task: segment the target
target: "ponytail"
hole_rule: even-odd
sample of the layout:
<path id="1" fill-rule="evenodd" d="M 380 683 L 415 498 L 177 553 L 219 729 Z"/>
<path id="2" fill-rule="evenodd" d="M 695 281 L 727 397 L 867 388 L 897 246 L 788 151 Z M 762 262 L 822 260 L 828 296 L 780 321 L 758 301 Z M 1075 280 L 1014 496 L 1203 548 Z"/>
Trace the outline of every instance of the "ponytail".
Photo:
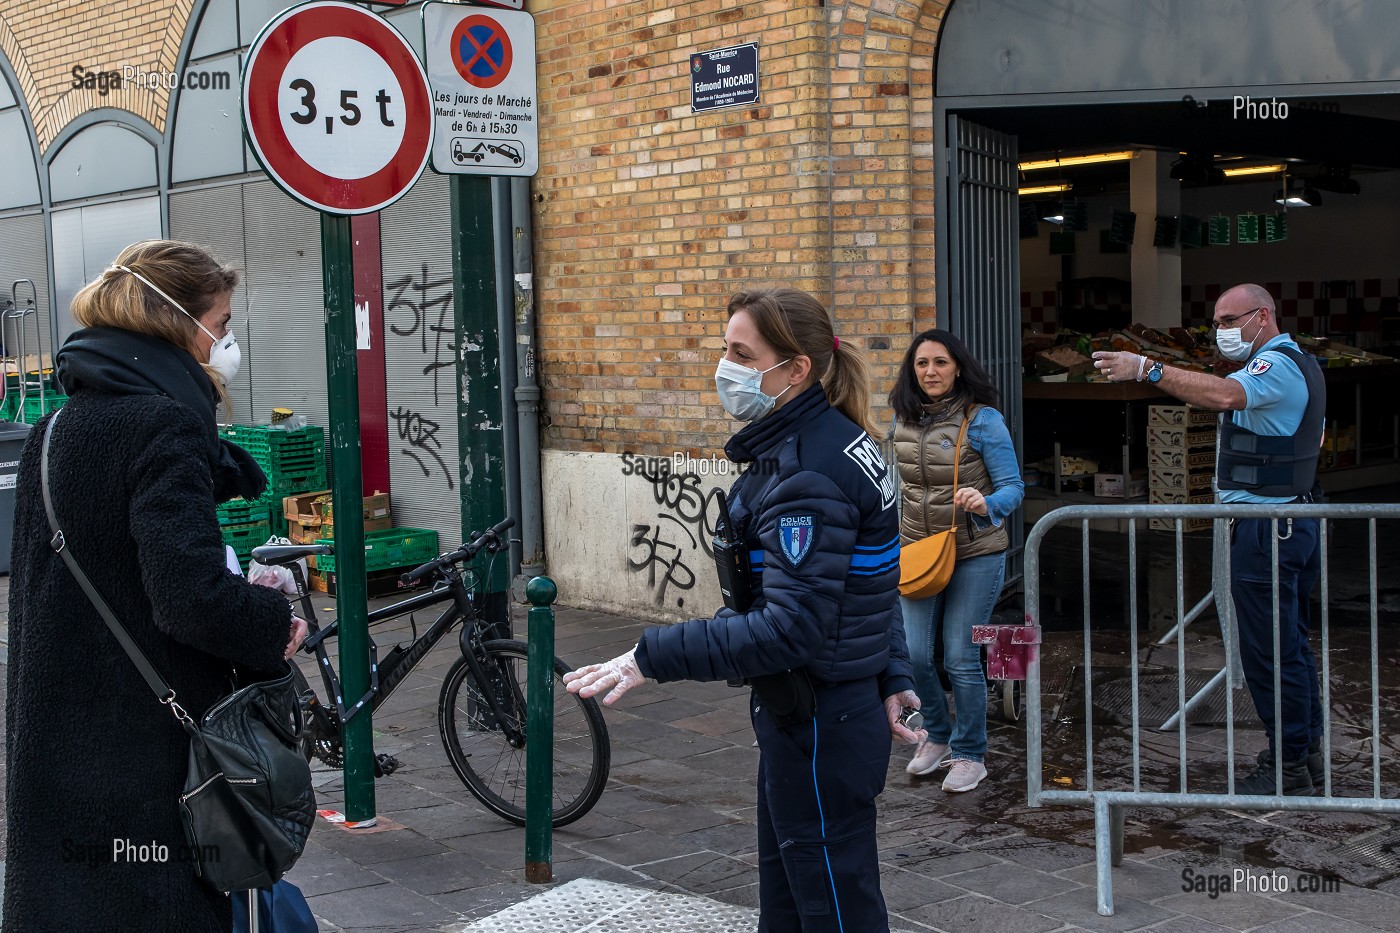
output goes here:
<path id="1" fill-rule="evenodd" d="M 780 286 L 741 292 L 732 297 L 728 307 L 729 317 L 742 310 L 750 315 L 760 335 L 783 359 L 805 354 L 812 362 L 812 372 L 821 374 L 820 381 L 831 404 L 868 434 L 875 435 L 876 429 L 870 413 L 870 370 L 862 353 L 855 346 L 843 343 L 836 337 L 830 316 L 825 307 L 812 295 L 792 287 Z"/>

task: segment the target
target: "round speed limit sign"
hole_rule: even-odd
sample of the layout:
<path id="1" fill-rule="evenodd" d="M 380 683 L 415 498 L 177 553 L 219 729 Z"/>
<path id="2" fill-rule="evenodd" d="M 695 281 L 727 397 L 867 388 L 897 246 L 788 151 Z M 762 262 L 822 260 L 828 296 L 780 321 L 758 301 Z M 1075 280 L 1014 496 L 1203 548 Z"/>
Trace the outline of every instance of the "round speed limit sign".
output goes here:
<path id="1" fill-rule="evenodd" d="M 425 71 L 409 43 L 387 22 L 360 7 L 336 0 L 316 0 L 281 12 L 261 31 L 250 49 L 243 74 L 242 101 L 244 125 L 251 148 L 270 177 L 291 196 L 320 211 L 343 215 L 373 212 L 392 204 L 414 184 L 426 166 L 431 144 L 431 97 Z"/>

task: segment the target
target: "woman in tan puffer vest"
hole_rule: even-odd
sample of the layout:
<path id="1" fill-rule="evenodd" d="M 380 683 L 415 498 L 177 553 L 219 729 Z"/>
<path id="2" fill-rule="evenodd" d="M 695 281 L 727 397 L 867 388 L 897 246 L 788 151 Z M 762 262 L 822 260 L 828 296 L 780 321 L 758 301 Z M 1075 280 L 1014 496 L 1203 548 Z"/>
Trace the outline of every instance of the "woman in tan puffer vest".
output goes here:
<path id="1" fill-rule="evenodd" d="M 987 374 L 958 336 L 935 328 L 917 335 L 907 353 L 889 399 L 898 419 L 893 435 L 902 485 L 901 546 L 956 526 L 956 564 L 951 580 L 943 592 L 923 600 L 900 599 L 909 652 L 928 736 L 918 747 L 906 771 L 924 776 L 947 764 L 950 770 L 941 787 L 948 792 L 969 791 L 985 777 L 987 691 L 979 647 L 971 642 L 971 627 L 987 623 L 1002 587 L 1008 538 L 1003 522 L 1020 506 L 1024 490 L 1013 442 L 997 407 L 1001 399 Z M 954 723 L 934 665 L 934 640 L 941 631 L 944 668 L 951 683 L 957 716 Z M 968 428 L 960 450 L 957 443 L 965 419 Z M 955 456 L 957 463 L 957 489 L 953 489 Z"/>

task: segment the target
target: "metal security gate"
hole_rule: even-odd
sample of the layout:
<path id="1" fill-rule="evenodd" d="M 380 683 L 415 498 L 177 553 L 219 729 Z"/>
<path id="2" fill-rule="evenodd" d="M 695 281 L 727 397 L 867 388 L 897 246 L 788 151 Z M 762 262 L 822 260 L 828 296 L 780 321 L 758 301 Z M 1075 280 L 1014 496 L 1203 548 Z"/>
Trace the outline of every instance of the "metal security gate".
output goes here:
<path id="1" fill-rule="evenodd" d="M 1018 464 L 1022 455 L 1021 349 L 1017 138 L 947 115 L 947 146 L 945 198 L 947 217 L 939 232 L 939 250 L 947 250 L 947 302 L 939 308 L 938 324 L 963 339 L 988 372 L 1002 396 L 1002 411 L 1015 446 Z M 1024 531 L 1018 514 L 1009 521 L 1010 546 L 1006 571 L 1008 586 L 1021 577 Z"/>

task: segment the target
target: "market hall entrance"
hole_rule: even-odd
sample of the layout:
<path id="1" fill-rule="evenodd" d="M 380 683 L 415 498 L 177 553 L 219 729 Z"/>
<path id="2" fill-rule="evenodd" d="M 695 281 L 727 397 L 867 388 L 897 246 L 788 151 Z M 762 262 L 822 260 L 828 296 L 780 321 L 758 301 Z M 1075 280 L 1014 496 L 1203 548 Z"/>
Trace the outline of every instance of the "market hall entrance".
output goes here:
<path id="1" fill-rule="evenodd" d="M 1258 282 L 1275 296 L 1284 330 L 1310 336 L 1309 349 L 1325 360 L 1329 397 L 1324 483 L 1331 490 L 1368 488 L 1392 478 L 1400 464 L 1400 404 L 1384 387 L 1400 346 L 1400 269 L 1393 258 L 1400 239 L 1400 153 L 1387 141 L 1400 137 L 1400 63 L 1388 50 L 1400 22 L 1400 6 L 1190 1 L 1158 5 L 1099 2 L 953 2 L 944 18 L 935 63 L 936 262 L 939 323 L 961 334 L 997 378 L 1028 481 L 1027 522 L 1064 501 L 1188 501 L 1210 495 L 1211 456 L 1195 456 L 1192 469 L 1155 472 L 1147 422 L 1150 402 L 1170 400 L 1146 386 L 1096 383 L 1087 353 L 1103 343 L 1129 344 L 1183 366 L 1218 366 L 1206 324 L 1219 291 L 1241 281 Z"/>

